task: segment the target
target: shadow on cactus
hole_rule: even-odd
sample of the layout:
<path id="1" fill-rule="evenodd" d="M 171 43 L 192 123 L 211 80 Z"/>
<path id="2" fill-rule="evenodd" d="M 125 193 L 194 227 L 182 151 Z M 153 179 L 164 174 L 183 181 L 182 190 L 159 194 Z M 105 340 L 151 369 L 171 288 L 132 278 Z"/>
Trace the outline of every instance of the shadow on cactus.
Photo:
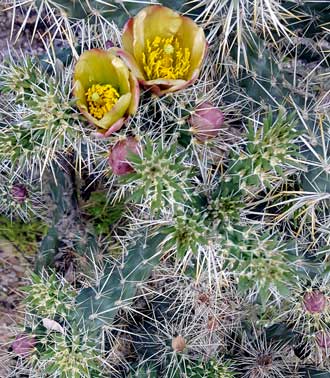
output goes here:
<path id="1" fill-rule="evenodd" d="M 155 236 L 141 235 L 137 242 L 131 246 L 125 254 L 122 262 L 108 266 L 104 272 L 103 277 L 99 278 L 96 287 L 82 289 L 77 298 L 77 307 L 87 326 L 92 330 L 100 330 L 104 325 L 111 327 L 117 313 L 121 309 L 130 306 L 132 300 L 136 297 L 138 288 L 149 276 L 152 270 L 159 262 L 162 252 L 160 247 L 164 237 L 160 229 Z"/>

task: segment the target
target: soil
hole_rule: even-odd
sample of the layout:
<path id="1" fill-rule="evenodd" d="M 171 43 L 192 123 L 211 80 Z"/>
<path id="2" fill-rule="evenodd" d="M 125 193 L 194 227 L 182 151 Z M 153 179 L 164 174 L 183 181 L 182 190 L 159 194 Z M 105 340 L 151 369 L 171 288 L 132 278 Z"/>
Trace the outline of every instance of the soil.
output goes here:
<path id="1" fill-rule="evenodd" d="M 36 16 L 35 12 L 30 12 L 29 16 L 25 21 L 26 15 L 26 11 L 17 9 L 15 11 L 8 5 L 4 4 L 4 1 L 0 0 L 0 59 L 9 54 L 11 49 L 21 50 L 28 55 L 32 54 L 41 53 L 44 51 L 43 45 L 41 39 L 36 35 L 31 44 L 31 38 L 35 26 Z M 25 22 L 24 30 L 21 31 L 22 26 Z"/>
<path id="2" fill-rule="evenodd" d="M 11 338 L 14 334 L 18 323 L 21 319 L 22 295 L 18 289 L 26 284 L 25 277 L 28 276 L 27 272 L 32 269 L 30 261 L 24 257 L 22 253 L 17 251 L 11 243 L 5 240 L 0 240 L 0 342 L 0 377 L 4 378 L 8 376 L 8 366 L 11 364 L 5 354 L 9 347 Z M 27 20 L 26 26 L 20 34 L 19 32 L 25 19 L 24 12 L 17 12 L 13 20 L 14 11 L 10 7 L 0 0 L 0 41 L 0 62 L 10 53 L 12 49 L 21 50 L 28 55 L 39 53 L 44 51 L 41 41 L 36 38 L 31 45 L 31 37 L 33 30 L 35 19 L 35 15 L 31 13 L 30 17 Z"/>

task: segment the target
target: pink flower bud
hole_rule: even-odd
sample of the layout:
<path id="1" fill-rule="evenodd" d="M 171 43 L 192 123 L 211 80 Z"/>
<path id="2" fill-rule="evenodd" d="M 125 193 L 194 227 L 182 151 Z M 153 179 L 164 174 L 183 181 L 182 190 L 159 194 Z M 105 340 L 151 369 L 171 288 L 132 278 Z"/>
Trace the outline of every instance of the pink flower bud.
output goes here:
<path id="1" fill-rule="evenodd" d="M 16 185 L 14 185 L 11 190 L 11 194 L 14 200 L 19 203 L 21 204 L 22 203 L 28 198 L 28 192 L 25 186 L 18 184 Z"/>
<path id="2" fill-rule="evenodd" d="M 111 150 L 110 153 L 108 162 L 114 174 L 119 175 L 124 175 L 128 173 L 133 172 L 134 170 L 131 164 L 127 160 L 128 152 L 131 152 L 137 155 L 139 151 L 138 147 L 139 143 L 134 137 L 129 137 L 124 140 L 117 142 Z"/>
<path id="3" fill-rule="evenodd" d="M 15 340 L 12 344 L 12 349 L 14 353 L 22 357 L 27 357 L 32 351 L 36 345 L 36 343 L 37 343 L 35 338 L 29 335 L 25 334 L 21 334 L 17 336 Z"/>
<path id="4" fill-rule="evenodd" d="M 113 42 L 114 41 L 108 40 L 107 40 L 105 44 L 106 49 L 109 49 L 116 46 L 115 45 Z"/>
<path id="5" fill-rule="evenodd" d="M 306 310 L 307 311 L 311 313 L 322 313 L 324 310 L 326 306 L 327 302 L 327 300 L 324 294 L 319 291 L 313 291 L 311 292 L 307 292 L 304 294 L 303 301 L 304 306 Z"/>
<path id="6" fill-rule="evenodd" d="M 188 121 L 191 126 L 191 132 L 195 135 L 197 139 L 203 142 L 210 138 L 216 137 L 218 133 L 224 122 L 224 115 L 219 109 L 214 107 L 210 102 L 204 102 L 196 107 L 194 115 L 193 113 Z"/>
<path id="7" fill-rule="evenodd" d="M 316 335 L 316 341 L 319 346 L 320 347 L 324 349 L 330 349 L 330 333 L 322 331 L 319 331 Z"/>
<path id="8" fill-rule="evenodd" d="M 182 336 L 178 336 L 172 339 L 172 347 L 175 352 L 183 352 L 186 346 L 186 342 L 184 338 Z"/>

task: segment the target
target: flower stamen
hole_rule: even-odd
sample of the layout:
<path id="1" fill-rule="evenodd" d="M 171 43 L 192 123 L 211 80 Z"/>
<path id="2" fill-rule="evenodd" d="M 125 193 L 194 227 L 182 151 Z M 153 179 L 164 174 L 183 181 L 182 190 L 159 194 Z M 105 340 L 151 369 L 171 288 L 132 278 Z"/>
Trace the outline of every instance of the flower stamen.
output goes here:
<path id="1" fill-rule="evenodd" d="M 109 84 L 103 85 L 97 84 L 93 84 L 86 92 L 86 97 L 88 108 L 89 113 L 98 120 L 102 119 L 105 114 L 111 110 L 118 100 L 120 96 L 116 89 Z"/>
<path id="2" fill-rule="evenodd" d="M 149 80 L 160 79 L 168 79 L 172 80 L 179 79 L 185 79 L 190 67 L 190 58 L 191 54 L 189 48 L 182 48 L 177 37 L 172 36 L 169 38 L 161 38 L 157 35 L 152 42 L 147 38 L 146 50 L 143 54 L 143 64 L 145 72 Z"/>

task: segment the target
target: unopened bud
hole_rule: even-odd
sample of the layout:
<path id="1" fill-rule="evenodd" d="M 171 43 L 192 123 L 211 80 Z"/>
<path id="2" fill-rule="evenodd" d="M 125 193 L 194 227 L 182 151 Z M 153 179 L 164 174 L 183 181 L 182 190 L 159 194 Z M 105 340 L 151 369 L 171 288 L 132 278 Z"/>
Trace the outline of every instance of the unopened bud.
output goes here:
<path id="1" fill-rule="evenodd" d="M 186 344 L 185 340 L 182 336 L 178 336 L 174 338 L 173 337 L 172 343 L 172 347 L 175 352 L 183 352 L 186 346 Z"/>
<path id="2" fill-rule="evenodd" d="M 313 292 L 308 292 L 304 294 L 303 301 L 304 306 L 306 310 L 307 311 L 311 313 L 321 313 L 323 312 L 325 308 L 327 303 L 327 299 L 324 294 L 319 291 L 311 291 Z"/>
<path id="3" fill-rule="evenodd" d="M 330 349 L 330 333 L 322 331 L 319 331 L 316 335 L 316 341 L 319 346 L 324 349 Z"/>
<path id="4" fill-rule="evenodd" d="M 114 41 L 108 40 L 107 40 L 105 44 L 106 49 L 109 49 L 116 46 L 115 45 L 113 42 Z"/>
<path id="5" fill-rule="evenodd" d="M 28 197 L 28 192 L 25 186 L 18 184 L 16 185 L 14 185 L 11 190 L 11 194 L 14 200 L 19 203 L 23 203 Z"/>
<path id="6" fill-rule="evenodd" d="M 117 142 L 113 148 L 111 149 L 109 157 L 108 162 L 114 174 L 119 175 L 124 175 L 131 172 L 134 172 L 132 165 L 127 161 L 128 153 L 131 152 L 138 155 L 138 141 L 133 137 L 129 137 L 124 140 Z"/>
<path id="7" fill-rule="evenodd" d="M 189 119 L 188 121 L 191 126 L 191 132 L 195 135 L 197 139 L 203 142 L 210 138 L 216 137 L 218 133 L 224 122 L 224 115 L 219 109 L 214 107 L 211 103 L 205 102 L 196 107 L 195 112 Z"/>

